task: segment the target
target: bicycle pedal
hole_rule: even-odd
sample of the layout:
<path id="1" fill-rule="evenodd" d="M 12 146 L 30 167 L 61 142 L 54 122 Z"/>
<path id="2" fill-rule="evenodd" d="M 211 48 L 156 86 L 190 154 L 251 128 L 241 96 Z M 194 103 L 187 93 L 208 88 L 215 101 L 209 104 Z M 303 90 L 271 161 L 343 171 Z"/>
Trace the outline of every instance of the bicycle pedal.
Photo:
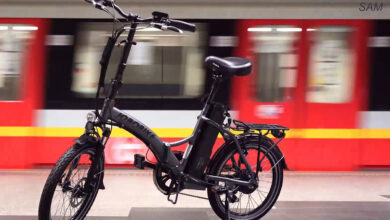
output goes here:
<path id="1" fill-rule="evenodd" d="M 145 161 L 143 161 L 143 167 L 149 167 L 147 168 L 155 169 L 156 167 L 156 165 L 152 163 Z"/>
<path id="2" fill-rule="evenodd" d="M 134 157 L 134 164 L 136 168 L 140 169 L 144 169 L 144 164 L 145 158 L 144 156 L 139 154 L 135 154 Z"/>

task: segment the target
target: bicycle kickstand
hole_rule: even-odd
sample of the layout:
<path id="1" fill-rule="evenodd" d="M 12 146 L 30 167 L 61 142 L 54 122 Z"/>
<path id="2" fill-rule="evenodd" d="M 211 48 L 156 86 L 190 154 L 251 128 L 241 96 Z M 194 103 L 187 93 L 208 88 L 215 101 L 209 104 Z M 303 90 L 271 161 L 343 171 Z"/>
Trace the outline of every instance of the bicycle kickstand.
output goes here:
<path id="1" fill-rule="evenodd" d="M 231 220 L 230 207 L 229 207 L 231 202 L 235 202 L 238 201 L 238 198 L 230 191 L 229 190 L 230 187 L 227 187 L 220 192 L 225 193 L 225 213 L 224 220 Z"/>
<path id="2" fill-rule="evenodd" d="M 229 197 L 228 193 L 229 194 L 228 190 L 226 190 L 225 195 L 225 215 L 224 220 L 231 220 L 230 215 L 229 201 L 228 197 Z"/>
<path id="3" fill-rule="evenodd" d="M 172 180 L 172 183 L 171 181 L 168 193 L 167 200 L 173 204 L 176 204 L 178 200 L 178 196 L 181 189 L 180 187 L 180 183 Z M 172 192 L 175 186 L 176 184 L 176 188 L 175 199 L 171 199 Z"/>

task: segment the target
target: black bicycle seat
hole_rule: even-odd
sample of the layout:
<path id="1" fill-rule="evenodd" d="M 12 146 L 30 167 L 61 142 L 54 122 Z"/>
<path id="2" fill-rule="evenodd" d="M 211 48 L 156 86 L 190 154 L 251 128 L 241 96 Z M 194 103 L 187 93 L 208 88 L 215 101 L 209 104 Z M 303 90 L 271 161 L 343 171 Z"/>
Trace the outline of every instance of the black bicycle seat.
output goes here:
<path id="1" fill-rule="evenodd" d="M 252 64 L 250 60 L 244 58 L 238 57 L 231 57 L 221 58 L 213 56 L 210 56 L 205 59 L 206 66 L 219 74 L 226 74 L 230 76 L 234 75 L 239 76 L 245 76 L 251 73 L 252 68 Z"/>

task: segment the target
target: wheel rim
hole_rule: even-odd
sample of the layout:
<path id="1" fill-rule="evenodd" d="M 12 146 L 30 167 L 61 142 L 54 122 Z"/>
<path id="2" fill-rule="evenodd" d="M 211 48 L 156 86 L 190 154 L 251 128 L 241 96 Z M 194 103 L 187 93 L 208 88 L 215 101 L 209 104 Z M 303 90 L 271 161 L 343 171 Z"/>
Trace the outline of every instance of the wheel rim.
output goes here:
<path id="1" fill-rule="evenodd" d="M 87 149 L 87 150 L 80 152 L 68 165 L 62 175 L 56 186 L 52 199 L 50 210 L 50 215 L 52 220 L 72 219 L 81 216 L 87 205 L 89 201 L 94 194 L 95 189 L 94 188 L 90 194 L 83 192 L 84 188 L 89 168 L 90 170 L 92 158 L 95 152 Z"/>
<path id="2" fill-rule="evenodd" d="M 232 216 L 248 216 L 256 213 L 266 205 L 271 196 L 271 193 L 274 189 L 276 184 L 277 178 L 276 172 L 272 165 L 276 162 L 271 163 L 268 155 L 261 163 L 262 168 L 258 176 L 258 186 L 253 190 L 249 190 L 238 186 L 234 188 L 233 193 L 236 197 L 238 201 L 230 203 L 229 209 Z M 245 170 L 245 165 L 239 159 L 239 155 L 237 151 L 234 151 L 228 155 L 218 169 L 217 175 L 227 176 L 233 178 L 244 180 L 248 180 L 247 178 L 243 178 L 242 171 Z M 254 145 L 247 145 L 245 152 L 248 162 L 254 172 L 256 172 L 256 162 L 258 150 L 259 148 Z M 223 194 L 217 196 L 217 202 L 221 209 L 224 210 L 225 204 L 225 195 Z M 260 159 L 264 156 L 263 150 L 261 150 Z M 220 182 L 219 185 L 224 186 L 224 183 Z"/>

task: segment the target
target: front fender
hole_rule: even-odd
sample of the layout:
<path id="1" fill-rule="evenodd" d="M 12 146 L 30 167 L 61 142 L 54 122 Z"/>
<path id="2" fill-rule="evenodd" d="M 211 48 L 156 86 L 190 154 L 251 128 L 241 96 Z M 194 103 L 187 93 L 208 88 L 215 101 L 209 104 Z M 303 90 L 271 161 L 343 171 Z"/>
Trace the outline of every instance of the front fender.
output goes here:
<path id="1" fill-rule="evenodd" d="M 76 147 L 92 146 L 96 146 L 96 150 L 97 155 L 101 155 L 103 162 L 103 167 L 105 163 L 104 147 L 96 137 L 90 135 L 84 134 L 78 138 L 73 141 L 76 143 Z M 104 173 L 103 171 L 101 180 L 99 184 L 99 189 L 105 189 L 105 187 L 103 181 L 104 177 Z M 94 158 L 92 162 L 93 165 L 92 166 L 96 165 L 98 158 Z"/>
<path id="2" fill-rule="evenodd" d="M 79 145 L 95 145 L 99 143 L 97 142 L 99 142 L 97 138 L 93 136 L 85 134 L 82 135 L 78 138 L 74 140 L 75 143 Z"/>

